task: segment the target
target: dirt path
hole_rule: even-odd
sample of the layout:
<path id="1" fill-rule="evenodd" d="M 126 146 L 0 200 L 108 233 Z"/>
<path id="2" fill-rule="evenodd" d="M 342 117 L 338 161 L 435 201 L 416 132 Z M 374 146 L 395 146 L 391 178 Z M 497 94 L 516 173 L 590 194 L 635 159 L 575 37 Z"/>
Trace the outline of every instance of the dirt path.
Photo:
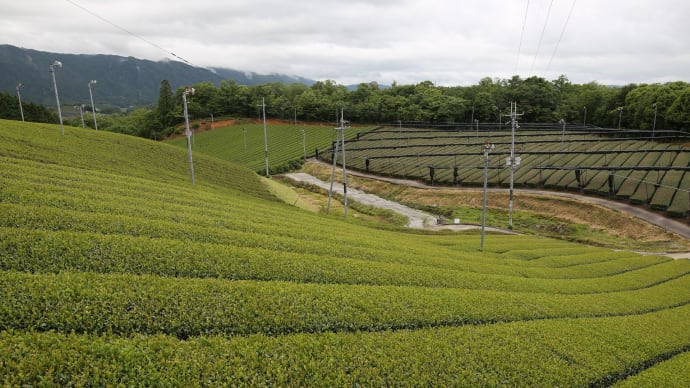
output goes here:
<path id="1" fill-rule="evenodd" d="M 408 207 L 399 203 L 387 200 L 372 194 L 369 194 L 357 189 L 348 188 L 348 198 L 365 205 L 391 210 L 407 217 L 409 221 L 407 226 L 411 228 L 439 230 L 441 229 L 462 230 L 467 230 L 480 228 L 480 226 L 464 224 L 450 225 L 438 225 L 435 216 L 425 212 Z M 311 184 L 326 190 L 330 190 L 330 183 L 321 180 L 309 174 L 303 173 L 290 173 L 283 176 L 295 181 Z M 333 185 L 333 191 L 339 195 L 343 195 L 343 185 L 339 183 Z M 492 227 L 487 227 L 486 230 L 508 233 L 516 233 L 514 232 Z"/>

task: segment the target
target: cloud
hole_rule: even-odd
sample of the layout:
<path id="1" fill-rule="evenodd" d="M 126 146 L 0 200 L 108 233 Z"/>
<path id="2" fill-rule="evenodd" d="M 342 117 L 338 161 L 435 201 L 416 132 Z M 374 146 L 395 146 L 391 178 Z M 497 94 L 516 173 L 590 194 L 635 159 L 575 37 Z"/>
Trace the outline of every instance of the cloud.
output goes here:
<path id="1" fill-rule="evenodd" d="M 318 79 L 332 79 L 344 84 L 374 81 L 382 83 L 413 83 L 430 80 L 442 85 L 472 85 L 484 77 L 511 78 L 516 65 L 520 76 L 537 75 L 552 79 L 564 73 L 574 82 L 584 83 L 596 80 L 603 83 L 662 82 L 669 80 L 690 80 L 690 59 L 686 53 L 690 43 L 690 29 L 684 19 L 690 12 L 690 3 L 680 0 L 633 0 L 624 2 L 609 0 L 577 0 L 569 22 L 565 25 L 572 1 L 559 1 L 545 0 L 530 0 L 519 58 L 518 51 L 527 1 L 471 0 L 461 2 L 450 0 L 325 0 L 321 1 L 305 0 L 235 0 L 231 2 L 159 0 L 142 2 L 138 0 L 58 1 L 24 0 L 3 5 L 4 43 L 42 50 L 76 53 L 96 53 L 132 56 L 156 60 L 171 56 L 169 51 L 199 66 L 225 67 L 256 72 L 278 72 Z M 126 29 L 131 35 L 112 25 Z"/>

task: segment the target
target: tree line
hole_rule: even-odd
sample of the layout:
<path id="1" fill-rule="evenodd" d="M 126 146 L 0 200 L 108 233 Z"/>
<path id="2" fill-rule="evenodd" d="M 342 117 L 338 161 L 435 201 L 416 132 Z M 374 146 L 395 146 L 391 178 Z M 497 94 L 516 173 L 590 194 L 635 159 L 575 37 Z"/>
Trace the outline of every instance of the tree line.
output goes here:
<path id="1" fill-rule="evenodd" d="M 329 80 L 316 82 L 312 85 L 275 83 L 253 86 L 238 85 L 233 81 L 222 81 L 219 87 L 211 83 L 201 83 L 193 86 L 196 92 L 189 99 L 188 110 L 191 117 L 202 118 L 228 116 L 260 118 L 262 97 L 266 100 L 266 117 L 311 122 L 337 122 L 336 113 L 341 107 L 345 109 L 345 119 L 358 123 L 386 123 L 409 122 L 453 123 L 494 122 L 505 121 L 510 112 L 510 102 L 517 102 L 518 111 L 523 114 L 520 121 L 550 123 L 563 119 L 569 123 L 580 123 L 612 128 L 620 127 L 651 131 L 654 125 L 657 129 L 690 130 L 690 84 L 683 82 L 673 82 L 662 84 L 631 84 L 621 87 L 601 85 L 595 82 L 584 84 L 573 84 L 564 75 L 553 81 L 538 77 L 521 78 L 517 76 L 508 79 L 483 78 L 477 85 L 447 87 L 434 85 L 430 80 L 411 85 L 399 85 L 395 83 L 389 87 L 382 87 L 375 82 L 363 83 L 352 89 Z M 180 87 L 174 95 L 161 93 L 156 111 L 166 125 L 181 118 L 181 94 L 184 89 Z"/>
<path id="2" fill-rule="evenodd" d="M 271 83 L 253 86 L 239 85 L 234 80 L 221 81 L 219 86 L 208 81 L 189 86 L 195 87 L 195 94 L 188 97 L 188 111 L 191 119 L 209 119 L 213 117 L 261 117 L 261 98 L 266 102 L 266 114 L 269 118 L 307 122 L 337 122 L 336 113 L 342 107 L 345 111 L 345 118 L 354 123 L 381 123 L 414 122 L 445 123 L 481 123 L 505 121 L 510 110 L 510 102 L 516 102 L 523 122 L 555 123 L 562 119 L 569 123 L 580 123 L 612 128 L 618 127 L 651 131 L 653 127 L 670 130 L 690 130 L 690 84 L 680 81 L 661 84 L 631 84 L 620 87 L 602 85 L 596 82 L 575 85 L 563 75 L 552 81 L 539 77 L 501 79 L 483 78 L 478 84 L 469 86 L 437 86 L 430 81 L 407 85 L 394 84 L 385 88 L 375 82 L 361 83 L 355 88 L 348 88 L 331 80 L 319 81 L 310 86 L 299 83 Z M 151 108 L 141 108 L 125 114 L 113 114 L 99 119 L 99 128 L 150 138 L 160 139 L 172 134 L 182 121 L 182 95 L 184 87 L 173 90 L 168 80 L 162 80 L 157 104 Z"/>
<path id="3" fill-rule="evenodd" d="M 21 101 L 21 110 L 19 99 L 17 96 L 5 93 L 0 93 L 0 118 L 11 120 L 22 120 L 22 110 L 25 121 L 52 123 L 58 123 L 58 114 L 51 111 L 42 105 L 26 101 Z"/>

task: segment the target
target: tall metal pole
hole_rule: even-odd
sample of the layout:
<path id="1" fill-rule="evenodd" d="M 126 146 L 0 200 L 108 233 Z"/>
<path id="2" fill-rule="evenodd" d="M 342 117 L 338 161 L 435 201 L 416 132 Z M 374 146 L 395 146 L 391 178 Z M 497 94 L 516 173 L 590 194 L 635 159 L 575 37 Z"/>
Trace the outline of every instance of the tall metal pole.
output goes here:
<path id="1" fill-rule="evenodd" d="M 264 142 L 265 160 L 266 176 L 270 178 L 269 167 L 268 145 L 267 140 L 266 114 L 265 113 L 265 98 L 262 97 L 262 108 L 263 122 Z"/>
<path id="2" fill-rule="evenodd" d="M 191 137 L 192 133 L 190 130 L 188 114 L 187 101 L 187 95 L 191 93 L 193 95 L 195 90 L 192 88 L 186 87 L 182 95 L 183 99 L 184 114 L 185 122 L 185 132 L 187 141 L 188 155 L 192 184 L 195 185 L 195 177 L 193 165 L 193 161 L 191 143 Z"/>
<path id="3" fill-rule="evenodd" d="M 62 67 L 62 63 L 56 60 L 50 65 L 50 72 L 52 76 L 53 86 L 55 94 L 57 107 L 61 129 L 61 133 L 64 137 L 64 126 L 62 117 L 60 104 L 58 92 L 55 75 L 55 67 Z"/>
<path id="4" fill-rule="evenodd" d="M 21 118 L 23 122 L 25 121 L 24 116 L 22 104 L 21 100 L 20 89 L 24 87 L 25 86 L 21 83 L 19 83 L 16 87 L 16 91 L 17 93 L 20 110 Z"/>
<path id="5" fill-rule="evenodd" d="M 304 128 L 302 129 L 301 130 L 302 134 L 303 150 L 303 159 L 305 162 L 307 158 L 306 147 L 306 132 Z"/>
<path id="6" fill-rule="evenodd" d="M 586 126 L 587 111 L 587 107 L 585 105 L 584 107 L 584 111 L 583 126 Z"/>
<path id="7" fill-rule="evenodd" d="M 398 138 L 398 144 L 401 144 L 401 146 L 403 142 L 402 135 L 402 120 L 398 120 L 399 125 Z"/>
<path id="8" fill-rule="evenodd" d="M 91 102 L 91 107 L 93 115 L 94 125 L 95 130 L 98 130 L 97 122 L 96 117 L 96 109 L 94 105 L 93 95 L 92 90 L 92 85 L 96 84 L 98 82 L 95 80 L 90 80 L 88 84 Z"/>
<path id="9" fill-rule="evenodd" d="M 481 243 L 480 247 L 482 251 L 484 249 L 485 231 L 486 220 L 487 198 L 488 175 L 489 155 L 490 151 L 495 148 L 495 145 L 491 144 L 487 141 L 484 145 L 484 164 L 483 201 L 482 219 L 481 232 Z"/>
<path id="10" fill-rule="evenodd" d="M 515 132 L 517 124 L 516 117 L 516 103 L 511 103 L 511 117 L 512 135 L 510 155 L 510 178 L 509 201 L 509 227 L 512 228 L 513 226 L 513 207 L 514 181 L 515 159 L 514 153 L 515 145 Z"/>
<path id="11" fill-rule="evenodd" d="M 652 130 L 652 138 L 656 137 L 655 136 L 655 130 L 657 114 L 657 103 L 655 103 L 653 104 L 654 110 L 653 129 Z"/>
<path id="12" fill-rule="evenodd" d="M 342 179 L 344 195 L 344 216 L 347 220 L 348 212 L 347 189 L 347 173 L 346 168 L 345 145 L 345 127 L 344 112 L 344 108 L 341 108 L 341 123 L 340 132 L 342 139 L 342 175 L 343 175 Z"/>
<path id="13" fill-rule="evenodd" d="M 518 127 L 517 118 L 517 102 L 510 103 L 510 110 L 512 130 L 512 139 L 510 145 L 510 196 L 508 204 L 508 226 L 513 227 L 513 185 L 515 174 L 515 169 L 520 163 L 520 159 L 515 157 L 515 131 Z"/>
<path id="14" fill-rule="evenodd" d="M 82 128 L 85 128 L 85 124 L 83 112 L 83 105 L 75 105 L 74 108 L 79 111 L 82 125 Z"/>
<path id="15" fill-rule="evenodd" d="M 330 208 L 332 196 L 334 182 L 335 176 L 335 172 L 337 160 L 339 145 L 339 133 L 338 131 L 336 138 L 333 155 L 333 162 L 331 178 L 327 205 L 327 209 L 326 214 L 330 214 Z M 335 129 L 338 130 L 338 128 Z"/>

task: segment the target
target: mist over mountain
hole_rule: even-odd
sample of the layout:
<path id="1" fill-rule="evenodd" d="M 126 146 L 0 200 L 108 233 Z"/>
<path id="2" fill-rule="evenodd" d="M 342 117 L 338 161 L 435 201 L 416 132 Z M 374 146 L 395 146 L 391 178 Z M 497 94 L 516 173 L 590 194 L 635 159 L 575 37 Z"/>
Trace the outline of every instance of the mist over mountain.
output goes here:
<path id="1" fill-rule="evenodd" d="M 211 82 L 217 85 L 223 80 L 232 80 L 242 85 L 254 85 L 274 82 L 314 84 L 314 80 L 281 74 L 260 74 L 222 68 L 203 68 L 191 66 L 182 62 L 166 60 L 160 61 L 153 61 L 113 55 L 90 55 L 54 53 L 16 47 L 11 45 L 0 45 L 0 92 L 15 94 L 17 85 L 22 82 L 21 96 L 23 100 L 46 105 L 54 104 L 55 100 L 49 67 L 56 59 L 64 65 L 55 72 L 61 104 L 90 104 L 88 85 L 90 80 L 97 80 L 97 84 L 93 86 L 94 102 L 96 106 L 108 106 L 123 107 L 152 105 L 158 100 L 160 81 L 167 79 L 173 88 L 204 82 Z"/>

